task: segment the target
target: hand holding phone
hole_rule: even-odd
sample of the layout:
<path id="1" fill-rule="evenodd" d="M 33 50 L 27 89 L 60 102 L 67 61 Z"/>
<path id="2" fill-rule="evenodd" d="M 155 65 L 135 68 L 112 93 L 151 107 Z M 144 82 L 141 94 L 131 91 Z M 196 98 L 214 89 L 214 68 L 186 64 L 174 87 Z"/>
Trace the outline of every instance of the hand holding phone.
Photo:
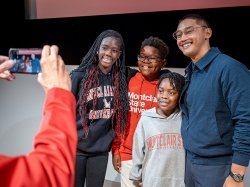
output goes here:
<path id="1" fill-rule="evenodd" d="M 40 61 L 41 57 L 42 49 L 38 48 L 11 48 L 9 51 L 9 57 L 14 61 L 14 65 L 10 70 L 11 73 L 17 73 L 32 74 L 36 74 L 40 72 L 41 72 L 41 68 Z"/>

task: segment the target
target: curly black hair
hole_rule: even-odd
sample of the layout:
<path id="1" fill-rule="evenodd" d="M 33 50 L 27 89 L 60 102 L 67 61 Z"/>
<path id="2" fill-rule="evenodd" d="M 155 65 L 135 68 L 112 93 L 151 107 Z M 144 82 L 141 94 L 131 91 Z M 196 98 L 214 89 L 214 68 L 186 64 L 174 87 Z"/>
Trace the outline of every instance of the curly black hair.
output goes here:
<path id="1" fill-rule="evenodd" d="M 157 37 L 156 37 L 151 36 L 147 38 L 142 42 L 140 50 L 141 50 L 146 46 L 150 46 L 154 47 L 159 50 L 159 52 L 161 59 L 166 59 L 166 58 L 169 53 L 169 48 L 163 40 Z"/>

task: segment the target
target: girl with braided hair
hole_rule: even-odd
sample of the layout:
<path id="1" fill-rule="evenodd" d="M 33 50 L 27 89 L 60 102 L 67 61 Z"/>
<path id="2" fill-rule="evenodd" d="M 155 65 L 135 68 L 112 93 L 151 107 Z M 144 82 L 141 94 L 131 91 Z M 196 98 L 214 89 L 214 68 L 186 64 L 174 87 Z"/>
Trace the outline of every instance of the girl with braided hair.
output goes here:
<path id="1" fill-rule="evenodd" d="M 76 170 L 75 187 L 83 187 L 86 180 L 87 187 L 103 187 L 106 171 L 109 153 L 114 136 L 122 137 L 124 130 L 125 132 L 128 107 L 128 97 L 125 60 L 125 49 L 122 36 L 117 31 L 111 30 L 105 30 L 98 36 L 89 50 L 83 58 L 80 66 L 71 72 L 72 86 L 72 91 L 77 100 L 77 105 L 76 109 L 77 113 L 77 122 L 78 140 L 76 162 Z"/>

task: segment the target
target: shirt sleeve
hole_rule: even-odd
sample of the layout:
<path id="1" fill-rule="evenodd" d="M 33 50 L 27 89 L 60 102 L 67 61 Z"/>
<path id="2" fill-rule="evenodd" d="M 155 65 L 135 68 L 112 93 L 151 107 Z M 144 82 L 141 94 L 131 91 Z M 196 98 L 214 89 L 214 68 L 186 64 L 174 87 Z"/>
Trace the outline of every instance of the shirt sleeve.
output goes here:
<path id="1" fill-rule="evenodd" d="M 43 115 L 40 128 L 34 140 L 34 149 L 27 155 L 13 157 L 5 156 L 0 156 L 0 166 L 1 186 L 6 186 L 10 187 L 23 186 L 59 187 L 66 187 L 73 186 L 74 182 L 75 159 L 77 138 L 75 121 L 76 123 L 75 111 L 76 103 L 73 94 L 61 88 L 53 88 L 48 91 L 46 98 L 43 111 Z"/>
<path id="2" fill-rule="evenodd" d="M 248 69 L 244 65 L 240 65 L 236 63 L 233 63 L 231 68 L 225 69 L 222 75 L 224 82 L 222 83 L 223 87 L 223 94 L 225 98 L 231 113 L 234 130 L 233 143 L 232 147 L 233 151 L 233 157 L 232 162 L 243 166 L 248 166 L 250 157 L 250 106 L 250 83 L 249 85 L 250 77 L 250 73 Z"/>
<path id="3" fill-rule="evenodd" d="M 119 151 L 121 143 L 121 139 L 117 136 L 113 139 L 112 148 L 112 154 L 119 154 Z"/>

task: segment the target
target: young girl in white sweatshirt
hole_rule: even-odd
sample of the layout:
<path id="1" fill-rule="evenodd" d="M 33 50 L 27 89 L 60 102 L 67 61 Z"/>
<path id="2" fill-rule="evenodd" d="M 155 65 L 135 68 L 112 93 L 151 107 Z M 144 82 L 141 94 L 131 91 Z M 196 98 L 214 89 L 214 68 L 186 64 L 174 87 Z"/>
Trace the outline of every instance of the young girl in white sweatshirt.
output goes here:
<path id="1" fill-rule="evenodd" d="M 133 166 L 130 175 L 131 180 L 142 182 L 143 187 L 184 187 L 185 153 L 182 142 L 180 129 L 181 125 L 181 112 L 179 108 L 179 99 L 184 83 L 184 77 L 178 73 L 172 72 L 161 75 L 158 85 L 157 98 L 159 107 L 150 109 L 143 112 L 135 131 L 132 157 Z"/>

